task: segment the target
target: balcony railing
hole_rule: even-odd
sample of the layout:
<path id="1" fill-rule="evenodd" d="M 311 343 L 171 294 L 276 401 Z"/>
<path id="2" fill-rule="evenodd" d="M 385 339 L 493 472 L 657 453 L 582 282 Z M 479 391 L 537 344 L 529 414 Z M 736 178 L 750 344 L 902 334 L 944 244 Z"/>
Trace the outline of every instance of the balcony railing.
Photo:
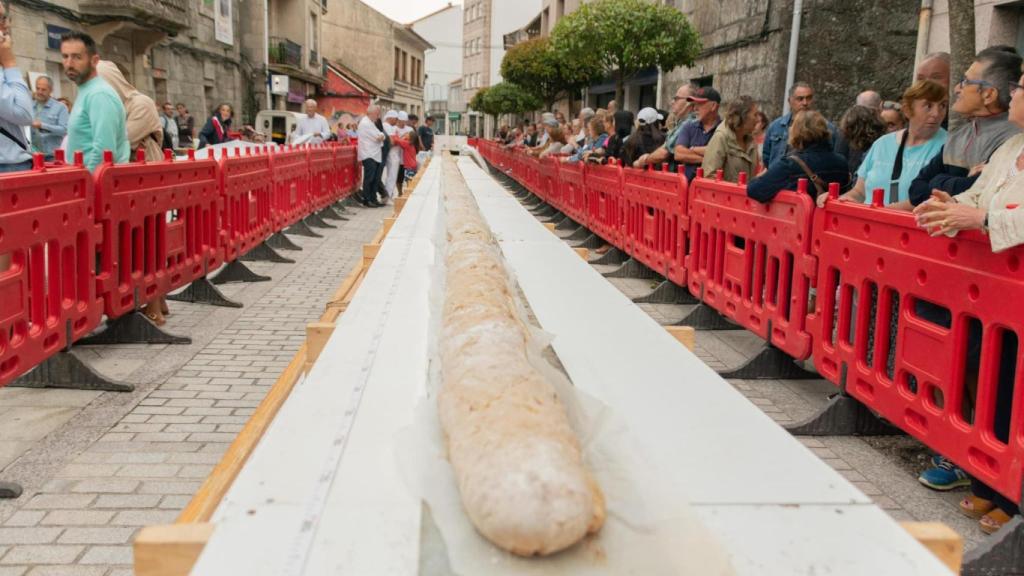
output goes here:
<path id="1" fill-rule="evenodd" d="M 290 66 L 301 69 L 302 67 L 302 46 L 285 38 L 274 37 L 270 37 L 268 58 L 270 63 L 274 64 Z"/>

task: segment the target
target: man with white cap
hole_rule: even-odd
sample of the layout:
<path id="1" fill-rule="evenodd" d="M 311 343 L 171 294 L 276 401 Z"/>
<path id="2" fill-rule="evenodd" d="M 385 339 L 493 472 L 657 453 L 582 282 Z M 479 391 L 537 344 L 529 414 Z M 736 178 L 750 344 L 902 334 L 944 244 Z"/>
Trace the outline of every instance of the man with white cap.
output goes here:
<path id="1" fill-rule="evenodd" d="M 392 145 L 388 153 L 385 166 L 386 172 L 386 179 L 385 188 L 389 198 L 394 198 L 397 194 L 397 183 L 398 173 L 400 169 L 402 154 L 401 148 L 398 144 L 399 136 L 399 130 L 398 126 L 399 114 L 397 110 L 389 110 L 384 117 L 384 131 Z M 387 204 L 387 198 L 383 203 Z"/>
<path id="2" fill-rule="evenodd" d="M 313 99 L 308 99 L 305 103 L 305 115 L 298 119 L 292 138 L 295 139 L 308 135 L 308 140 L 304 139 L 299 141 L 304 141 L 311 144 L 318 144 L 323 142 L 331 136 L 331 132 L 330 127 L 324 117 L 317 113 L 318 109 L 318 103 Z"/>

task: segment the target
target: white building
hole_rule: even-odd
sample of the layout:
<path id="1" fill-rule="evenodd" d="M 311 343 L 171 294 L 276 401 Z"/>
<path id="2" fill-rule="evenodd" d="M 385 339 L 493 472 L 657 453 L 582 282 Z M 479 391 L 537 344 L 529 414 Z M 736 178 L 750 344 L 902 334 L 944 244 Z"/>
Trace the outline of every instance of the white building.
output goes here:
<path id="1" fill-rule="evenodd" d="M 463 83 L 466 101 L 471 100 L 479 88 L 485 88 L 501 82 L 500 66 L 506 50 L 505 35 L 521 29 L 536 18 L 541 8 L 541 0 L 465 0 L 463 11 Z M 469 115 L 468 131 L 472 134 L 491 134 L 494 129 L 491 118 L 486 118 L 486 127 L 480 120 L 485 117 L 475 112 Z"/>
<path id="2" fill-rule="evenodd" d="M 463 72 L 463 7 L 450 3 L 446 6 L 409 24 L 413 30 L 432 44 L 435 48 L 426 52 L 425 59 L 424 112 L 436 118 L 435 130 L 439 133 L 446 133 L 445 128 L 447 121 L 449 84 L 461 80 Z"/>

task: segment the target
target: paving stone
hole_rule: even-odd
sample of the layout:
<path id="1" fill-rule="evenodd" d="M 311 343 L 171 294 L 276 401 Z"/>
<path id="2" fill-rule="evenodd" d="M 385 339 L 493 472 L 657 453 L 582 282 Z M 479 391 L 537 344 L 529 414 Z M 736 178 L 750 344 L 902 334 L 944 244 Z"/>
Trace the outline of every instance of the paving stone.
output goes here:
<path id="1" fill-rule="evenodd" d="M 28 566 L 0 566 L 0 576 L 23 576 L 29 568 Z"/>
<path id="2" fill-rule="evenodd" d="M 84 508 L 96 499 L 96 494 L 36 494 L 25 506 L 25 508 L 32 509 L 57 509 Z"/>
<path id="3" fill-rule="evenodd" d="M 61 528 L 47 527 L 8 527 L 4 527 L 0 528 L 0 545 L 44 544 L 52 542 L 55 540 L 62 530 Z"/>
<path id="4" fill-rule="evenodd" d="M 46 564 L 70 564 L 84 551 L 84 546 L 60 545 L 26 545 L 24 546 L 15 546 L 0 560 L 0 564 L 23 564 L 27 565 Z"/>
<path id="5" fill-rule="evenodd" d="M 42 511 L 18 510 L 4 522 L 4 526 L 18 527 L 16 526 L 26 527 L 35 526 L 45 516 L 46 512 Z"/>
<path id="6" fill-rule="evenodd" d="M 177 516 L 177 511 L 153 510 L 132 510 L 118 512 L 110 522 L 110 526 L 146 526 L 168 524 L 173 523 Z"/>
<path id="7" fill-rule="evenodd" d="M 105 524 L 113 517 L 114 512 L 110 511 L 94 510 L 56 510 L 51 512 L 42 520 L 40 524 L 45 525 L 70 526 L 101 525 Z"/>
<path id="8" fill-rule="evenodd" d="M 136 478 L 174 478 L 180 467 L 173 464 L 136 464 L 134 465 L 126 465 L 118 472 L 118 476 Z"/>
<path id="9" fill-rule="evenodd" d="M 68 566 L 39 566 L 32 569 L 27 576 L 103 576 L 107 569 L 105 566 L 93 566 L 72 565 Z M 0 570 L 0 576 L 4 573 Z"/>
<path id="10" fill-rule="evenodd" d="M 128 564 L 132 564 L 132 550 L 131 546 L 94 546 L 89 548 L 80 561 L 83 564 L 98 564 L 107 565 Z"/>
<path id="11" fill-rule="evenodd" d="M 137 530 L 132 527 L 94 527 L 88 528 L 72 527 L 65 530 L 57 542 L 64 544 L 86 544 L 90 545 L 113 544 L 128 544 Z"/>
<path id="12" fill-rule="evenodd" d="M 120 494 L 118 495 L 101 495 L 93 505 L 93 509 L 127 509 L 150 508 L 155 507 L 162 497 L 157 494 Z"/>

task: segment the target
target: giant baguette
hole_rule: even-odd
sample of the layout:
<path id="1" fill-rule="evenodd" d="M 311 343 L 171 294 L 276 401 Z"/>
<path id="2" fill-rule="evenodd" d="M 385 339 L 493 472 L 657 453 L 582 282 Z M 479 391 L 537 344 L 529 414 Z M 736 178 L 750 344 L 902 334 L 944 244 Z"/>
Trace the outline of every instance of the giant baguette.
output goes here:
<path id="1" fill-rule="evenodd" d="M 528 329 L 517 309 L 502 258 L 473 200 L 458 178 L 447 193 L 448 233 L 446 288 L 441 341 L 442 383 L 438 401 L 440 418 L 447 440 L 449 459 L 455 472 L 464 507 L 475 528 L 494 545 L 520 556 L 547 555 L 566 549 L 601 528 L 606 515 L 602 492 L 583 463 L 580 446 L 557 393 L 527 358 Z"/>

